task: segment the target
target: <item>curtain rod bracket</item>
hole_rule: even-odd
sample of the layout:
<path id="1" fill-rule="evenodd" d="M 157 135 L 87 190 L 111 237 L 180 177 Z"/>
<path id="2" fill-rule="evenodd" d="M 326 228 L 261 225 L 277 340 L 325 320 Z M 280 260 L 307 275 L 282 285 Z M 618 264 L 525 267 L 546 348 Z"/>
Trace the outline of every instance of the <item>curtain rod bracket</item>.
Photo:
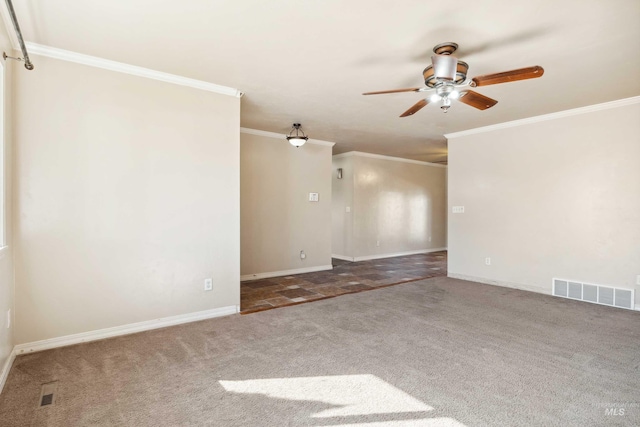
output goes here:
<path id="1" fill-rule="evenodd" d="M 4 51 L 2 55 L 4 60 L 10 59 L 15 60 L 20 62 L 24 62 L 24 59 L 19 57 L 15 57 L 9 56 Z M 25 63 L 25 68 L 28 70 L 33 70 L 34 68 L 33 64 L 31 63 Z"/>

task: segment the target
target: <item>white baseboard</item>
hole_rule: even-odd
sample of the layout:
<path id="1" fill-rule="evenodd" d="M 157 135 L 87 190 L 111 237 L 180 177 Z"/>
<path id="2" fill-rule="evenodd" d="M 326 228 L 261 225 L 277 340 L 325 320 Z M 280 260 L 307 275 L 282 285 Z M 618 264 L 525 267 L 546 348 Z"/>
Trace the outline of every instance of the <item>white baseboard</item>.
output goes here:
<path id="1" fill-rule="evenodd" d="M 2 393 L 3 389 L 11 368 L 16 356 L 15 348 L 14 348 L 9 355 L 2 369 L 2 371 L 0 371 L 0 393 Z"/>
<path id="2" fill-rule="evenodd" d="M 341 260 L 353 262 L 355 259 L 355 258 L 347 256 L 342 255 L 332 254 L 331 257 L 334 258 Z"/>
<path id="3" fill-rule="evenodd" d="M 190 313 L 124 325 L 54 338 L 17 345 L 14 348 L 15 355 L 40 351 L 113 337 L 187 323 L 239 313 L 239 305 L 234 305 L 214 309 Z"/>
<path id="4" fill-rule="evenodd" d="M 533 286 L 510 282 L 498 280 L 484 278 L 460 274 L 456 273 L 448 272 L 448 277 L 458 279 L 480 283 L 494 286 L 498 286 L 521 290 L 539 293 L 547 295 L 551 295 L 553 293 L 549 290 Z"/>
<path id="5" fill-rule="evenodd" d="M 305 268 L 288 270 L 259 273 L 244 275 L 240 276 L 240 281 L 244 281 L 253 280 L 276 277 L 286 276 L 320 271 L 330 270 L 334 269 L 332 265 L 324 265 L 318 266 Z"/>
<path id="6" fill-rule="evenodd" d="M 354 262 L 362 261 L 395 257 L 412 255 L 443 251 L 447 250 L 446 246 L 445 247 L 437 248 L 425 249 L 412 251 L 393 253 L 381 254 L 371 255 L 352 258 Z"/>

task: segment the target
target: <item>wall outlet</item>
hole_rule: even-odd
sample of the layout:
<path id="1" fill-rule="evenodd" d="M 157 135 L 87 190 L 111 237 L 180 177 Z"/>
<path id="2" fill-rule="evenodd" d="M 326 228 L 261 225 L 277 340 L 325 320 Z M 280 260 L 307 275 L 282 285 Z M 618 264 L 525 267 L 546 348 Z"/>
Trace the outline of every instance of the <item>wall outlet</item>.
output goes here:
<path id="1" fill-rule="evenodd" d="M 380 242 L 378 239 L 376 242 L 376 246 L 379 247 L 380 246 Z"/>
<path id="2" fill-rule="evenodd" d="M 10 309 L 8 310 L 7 311 L 7 318 L 6 327 L 8 330 L 11 326 L 11 309 Z"/>
<path id="3" fill-rule="evenodd" d="M 302 260 L 306 259 L 306 255 L 303 249 L 302 251 L 301 249 L 300 254 L 300 259 Z"/>
<path id="4" fill-rule="evenodd" d="M 430 235 L 428 238 L 428 242 L 431 242 L 432 241 L 432 237 Z"/>
<path id="5" fill-rule="evenodd" d="M 319 193 L 309 193 L 309 201 L 312 202 L 318 202 L 319 200 Z"/>
<path id="6" fill-rule="evenodd" d="M 490 257 L 486 257 L 485 260 L 485 264 L 487 265 L 491 265 L 491 259 Z"/>
<path id="7" fill-rule="evenodd" d="M 210 278 L 206 278 L 204 282 L 204 290 L 207 291 L 211 291 L 212 289 L 213 284 L 212 283 L 212 279 Z"/>

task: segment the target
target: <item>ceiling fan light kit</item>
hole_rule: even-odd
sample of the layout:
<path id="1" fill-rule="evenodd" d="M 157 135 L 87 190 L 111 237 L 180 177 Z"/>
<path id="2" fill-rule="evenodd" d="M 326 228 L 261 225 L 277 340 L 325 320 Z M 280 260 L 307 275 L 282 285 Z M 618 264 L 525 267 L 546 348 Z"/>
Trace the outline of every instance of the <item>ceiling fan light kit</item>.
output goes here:
<path id="1" fill-rule="evenodd" d="M 432 64 L 426 67 L 423 72 L 424 81 L 426 87 L 401 89 L 362 93 L 366 95 L 383 94 L 405 92 L 426 92 L 427 97 L 419 101 L 401 115 L 399 117 L 406 117 L 414 114 L 428 104 L 442 102 L 441 109 L 446 113 L 451 105 L 451 100 L 456 100 L 480 110 L 488 109 L 495 105 L 498 101 L 475 92 L 471 88 L 541 77 L 545 70 L 539 66 L 530 67 L 475 77 L 467 80 L 467 74 L 469 66 L 466 62 L 461 61 L 452 55 L 457 50 L 458 44 L 451 42 L 437 44 L 433 49 L 435 55 L 431 57 Z"/>

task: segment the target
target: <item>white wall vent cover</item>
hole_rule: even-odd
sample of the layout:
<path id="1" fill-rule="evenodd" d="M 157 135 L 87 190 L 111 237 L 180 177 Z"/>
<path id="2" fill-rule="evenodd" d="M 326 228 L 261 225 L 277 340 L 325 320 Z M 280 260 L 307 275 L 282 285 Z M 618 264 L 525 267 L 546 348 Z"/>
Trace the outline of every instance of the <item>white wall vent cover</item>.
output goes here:
<path id="1" fill-rule="evenodd" d="M 569 280 L 553 278 L 553 295 L 566 298 L 579 300 L 588 302 L 634 310 L 634 290 L 624 289 L 585 283 Z"/>

